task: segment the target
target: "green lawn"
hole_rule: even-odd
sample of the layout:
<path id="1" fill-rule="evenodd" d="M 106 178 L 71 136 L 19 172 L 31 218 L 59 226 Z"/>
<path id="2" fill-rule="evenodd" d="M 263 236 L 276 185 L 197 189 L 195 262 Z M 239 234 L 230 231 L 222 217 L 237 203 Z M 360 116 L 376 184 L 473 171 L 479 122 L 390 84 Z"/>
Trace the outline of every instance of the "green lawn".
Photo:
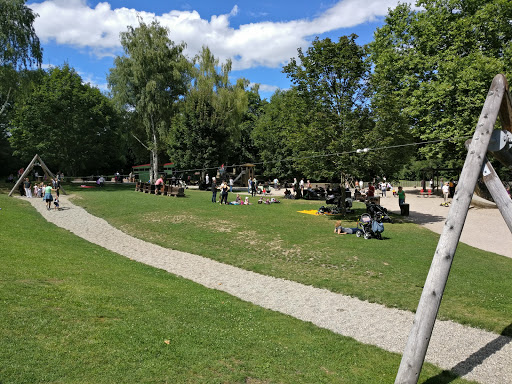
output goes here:
<path id="1" fill-rule="evenodd" d="M 84 206 L 90 213 L 104 218 L 113 225 L 132 235 L 165 247 L 189 252 L 264 274 L 288 279 L 357 297 L 365 300 L 412 311 L 416 309 L 425 279 L 440 236 L 413 223 L 401 222 L 400 217 L 395 217 L 396 224 L 385 224 L 384 241 L 366 240 L 349 235 L 339 236 L 333 234 L 334 218 L 301 214 L 296 211 L 318 208 L 324 201 L 300 201 L 282 200 L 281 204 L 242 206 L 227 206 L 211 203 L 210 192 L 188 190 L 185 199 L 157 196 L 134 192 L 131 187 L 113 185 L 104 190 L 72 188 L 71 192 L 76 193 L 75 203 Z M 447 319 L 511 336 L 512 290 L 512 279 L 496 276 L 512 276 L 512 259 L 480 250 L 460 243 L 457 250 L 439 313 L 440 318 Z M 345 226 L 355 227 L 356 214 L 344 221 Z M 357 214 L 364 212 L 364 204 L 355 205 Z"/>
<path id="2" fill-rule="evenodd" d="M 0 383 L 7 383 L 157 383 L 388 383 L 394 380 L 400 357 L 297 320 L 256 306 L 109 252 L 47 222 L 27 203 L 0 193 L 0 261 L 1 334 L 0 341 Z M 270 222 L 271 212 L 295 215 L 290 224 L 307 217 L 315 223 L 304 221 L 303 238 L 325 226 L 325 240 L 339 248 L 354 247 L 356 240 L 369 248 L 373 243 L 386 245 L 396 236 L 386 230 L 389 240 L 381 241 L 357 239 L 353 236 L 332 237 L 332 225 L 326 218 L 295 214 L 295 208 L 309 204 L 240 207 L 203 204 L 206 193 L 188 193 L 189 198 L 179 199 L 150 196 L 124 190 L 108 189 L 104 191 L 82 191 L 76 200 L 95 213 L 107 216 L 109 221 L 127 230 L 138 232 L 123 215 L 135 208 L 124 210 L 121 200 L 127 203 L 138 202 L 140 210 L 136 216 L 149 218 L 153 204 L 162 217 L 143 232 L 139 224 L 139 236 L 146 237 L 153 226 L 159 229 L 149 239 L 159 243 L 174 242 L 166 233 L 174 232 L 181 223 L 206 235 L 207 241 L 198 236 L 207 247 L 209 256 L 229 260 L 236 258 L 232 250 L 236 233 L 232 226 L 247 225 L 253 240 L 247 238 L 246 243 L 270 236 L 269 228 L 284 228 L 276 221 Z M 282 264 L 296 264 L 294 271 L 320 270 L 316 261 L 298 257 L 279 260 L 278 253 L 256 244 L 237 257 L 252 260 L 247 266 L 255 267 L 257 256 L 262 258 L 258 268 L 265 272 L 291 273 Z M 440 383 L 466 383 L 426 363 L 419 382 Z M 210 223 L 186 219 L 186 212 L 191 209 L 190 215 L 201 215 L 201 205 L 205 214 L 215 220 Z M 195 237 L 189 234 L 188 247 L 199 249 L 201 244 L 193 244 Z M 357 269 L 357 261 L 365 258 L 364 253 L 353 259 L 352 270 Z M 257 229 L 259 221 L 265 221 L 261 235 Z M 302 238 L 290 229 L 291 237 L 298 241 Z M 321 285 L 327 285 L 332 278 L 327 274 Z M 182 207 L 172 221 L 171 211 Z M 284 248 L 289 236 L 281 233 Z M 315 280 L 315 273 L 306 274 L 307 279 Z M 227 233 L 220 227 L 232 229 Z"/>

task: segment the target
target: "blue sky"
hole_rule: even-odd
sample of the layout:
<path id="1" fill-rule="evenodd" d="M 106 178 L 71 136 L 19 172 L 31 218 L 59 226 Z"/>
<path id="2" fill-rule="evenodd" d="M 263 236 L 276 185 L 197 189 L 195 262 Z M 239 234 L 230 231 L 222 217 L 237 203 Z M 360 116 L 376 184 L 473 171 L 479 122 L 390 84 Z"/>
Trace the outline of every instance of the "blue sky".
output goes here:
<path id="1" fill-rule="evenodd" d="M 276 89 L 287 89 L 291 84 L 282 71 L 282 67 L 291 57 L 295 57 L 299 46 L 305 51 L 315 37 L 337 39 L 342 35 L 357 34 L 359 44 L 365 44 L 372 40 L 374 30 L 382 24 L 388 9 L 396 6 L 399 0 L 325 0 L 321 1 L 301 0 L 167 0 L 114 0 L 101 2 L 84 0 L 38 0 L 26 3 L 39 15 L 35 23 L 35 29 L 43 45 L 43 66 L 60 66 L 66 62 L 82 76 L 83 80 L 107 91 L 106 77 L 116 55 L 122 55 L 119 39 L 119 33 L 126 30 L 127 25 L 137 26 L 137 16 L 141 16 L 147 23 L 155 19 L 170 29 L 170 38 L 177 43 L 183 41 L 187 44 L 186 55 L 192 57 L 206 44 L 221 62 L 229 58 L 233 60 L 232 82 L 241 77 L 260 84 L 260 95 L 268 99 Z"/>

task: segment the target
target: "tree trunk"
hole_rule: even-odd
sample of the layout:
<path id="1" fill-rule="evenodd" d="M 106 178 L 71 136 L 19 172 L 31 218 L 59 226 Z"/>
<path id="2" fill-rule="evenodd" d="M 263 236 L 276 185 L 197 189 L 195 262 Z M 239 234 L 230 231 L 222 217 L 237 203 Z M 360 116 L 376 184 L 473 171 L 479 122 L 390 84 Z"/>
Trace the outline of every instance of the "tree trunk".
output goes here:
<path id="1" fill-rule="evenodd" d="M 158 145 L 156 131 L 154 125 L 153 118 L 151 115 L 152 141 L 153 143 L 151 153 L 151 163 L 152 167 L 150 173 L 150 182 L 153 183 L 157 180 L 158 176 Z"/>

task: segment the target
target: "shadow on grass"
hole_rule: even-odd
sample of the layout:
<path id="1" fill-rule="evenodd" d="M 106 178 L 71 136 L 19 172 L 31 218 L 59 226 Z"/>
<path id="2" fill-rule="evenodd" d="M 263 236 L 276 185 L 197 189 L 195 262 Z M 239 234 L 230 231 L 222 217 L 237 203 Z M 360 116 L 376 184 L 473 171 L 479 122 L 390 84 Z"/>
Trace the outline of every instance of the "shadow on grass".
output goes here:
<path id="1" fill-rule="evenodd" d="M 424 382 L 424 384 L 444 384 L 449 383 L 456 379 L 469 373 L 475 368 L 483 363 L 488 358 L 500 350 L 506 345 L 512 342 L 512 324 L 511 324 L 504 328 L 500 335 L 464 360 L 460 362 L 448 371 L 444 371 L 434 377 L 431 378 Z"/>

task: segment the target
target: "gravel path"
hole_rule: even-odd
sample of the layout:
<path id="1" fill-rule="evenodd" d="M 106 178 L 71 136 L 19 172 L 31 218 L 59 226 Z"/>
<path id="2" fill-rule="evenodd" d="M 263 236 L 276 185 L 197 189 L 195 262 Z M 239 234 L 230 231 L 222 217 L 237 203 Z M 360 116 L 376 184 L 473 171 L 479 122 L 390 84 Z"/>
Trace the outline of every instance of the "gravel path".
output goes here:
<path id="1" fill-rule="evenodd" d="M 91 242 L 124 256 L 186 278 L 207 287 L 223 291 L 259 306 L 286 314 L 367 344 L 375 345 L 387 351 L 402 353 L 411 327 L 414 315 L 410 312 L 388 308 L 324 290 L 247 271 L 192 254 L 168 249 L 134 238 L 109 225 L 106 221 L 92 215 L 69 201 L 67 196 L 61 196 L 62 211 L 47 211 L 42 199 L 28 199 L 45 219 Z M 512 383 L 512 338 L 472 328 L 448 321 L 436 321 L 426 360 L 444 369 L 451 370 L 467 379 L 490 384 Z"/>

